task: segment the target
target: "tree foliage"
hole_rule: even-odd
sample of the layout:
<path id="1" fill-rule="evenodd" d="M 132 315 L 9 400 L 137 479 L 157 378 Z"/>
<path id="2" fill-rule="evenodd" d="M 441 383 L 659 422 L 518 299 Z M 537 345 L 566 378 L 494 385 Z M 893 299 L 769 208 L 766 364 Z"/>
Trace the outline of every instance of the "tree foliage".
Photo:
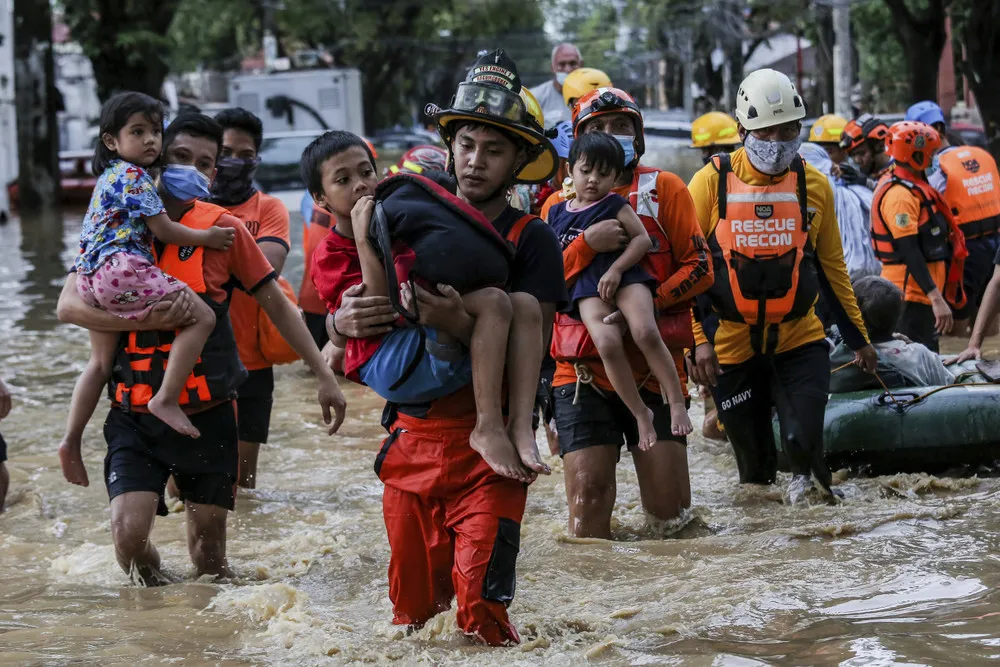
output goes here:
<path id="1" fill-rule="evenodd" d="M 102 100 L 121 90 L 134 90 L 157 96 L 168 71 L 167 61 L 171 48 L 167 33 L 182 0 L 157 0 L 151 3 L 140 0 L 60 0 L 58 7 L 72 34 L 92 63 L 99 96 Z"/>

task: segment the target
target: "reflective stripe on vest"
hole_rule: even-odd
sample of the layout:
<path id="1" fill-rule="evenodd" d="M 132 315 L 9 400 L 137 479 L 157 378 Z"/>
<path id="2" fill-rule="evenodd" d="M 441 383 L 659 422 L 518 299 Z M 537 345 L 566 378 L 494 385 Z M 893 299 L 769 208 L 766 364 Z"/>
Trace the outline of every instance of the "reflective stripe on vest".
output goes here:
<path id="1" fill-rule="evenodd" d="M 709 239 L 715 270 L 715 282 L 709 293 L 714 307 L 722 319 L 746 323 L 759 328 L 754 347 L 760 350 L 762 327 L 766 324 L 774 324 L 806 316 L 818 296 L 818 276 L 809 231 L 812 212 L 807 207 L 804 164 L 798 157 L 794 160 L 788 175 L 778 183 L 762 186 L 747 185 L 733 172 L 728 153 L 712 158 L 719 173 L 719 220 Z"/>
<path id="2" fill-rule="evenodd" d="M 165 246 L 157 252 L 157 266 L 170 275 L 184 282 L 204 299 L 216 315 L 216 324 L 181 392 L 179 403 L 186 407 L 196 407 L 231 398 L 235 388 L 247 374 L 238 359 L 235 341 L 228 315 L 228 303 L 217 304 L 204 297 L 206 289 L 204 274 L 204 247 Z M 109 396 L 126 411 L 147 405 L 162 383 L 175 332 L 133 331 L 121 337 L 122 342 L 116 355 L 109 385 Z M 199 201 L 181 219 L 181 223 L 192 229 L 208 229 L 226 212 L 224 208 Z"/>
<path id="3" fill-rule="evenodd" d="M 943 151 L 938 159 L 941 170 L 947 177 L 944 197 L 967 239 L 994 234 L 1000 226 L 1000 177 L 995 160 L 986 150 L 972 146 L 961 146 Z"/>

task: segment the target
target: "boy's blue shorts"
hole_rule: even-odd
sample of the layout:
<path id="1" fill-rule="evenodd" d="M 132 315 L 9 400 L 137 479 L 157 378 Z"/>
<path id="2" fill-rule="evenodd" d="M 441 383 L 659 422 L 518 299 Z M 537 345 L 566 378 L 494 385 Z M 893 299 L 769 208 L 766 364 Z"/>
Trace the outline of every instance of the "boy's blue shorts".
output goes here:
<path id="1" fill-rule="evenodd" d="M 361 380 L 383 398 L 394 403 L 420 403 L 432 401 L 451 394 L 472 382 L 472 372 L 469 350 L 460 344 L 443 344 L 438 342 L 438 331 L 428 328 L 396 328 L 384 338 L 375 354 L 359 370 Z M 415 357 L 422 353 L 422 357 L 408 378 L 397 388 L 391 389 L 407 370 Z"/>

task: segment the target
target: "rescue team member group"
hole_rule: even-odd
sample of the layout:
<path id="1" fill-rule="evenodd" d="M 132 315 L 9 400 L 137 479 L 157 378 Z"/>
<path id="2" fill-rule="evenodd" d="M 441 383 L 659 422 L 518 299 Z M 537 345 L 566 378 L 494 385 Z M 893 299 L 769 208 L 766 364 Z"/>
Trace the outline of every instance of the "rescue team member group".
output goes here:
<path id="1" fill-rule="evenodd" d="M 110 196 L 147 244 L 150 236 L 134 219 L 161 212 L 189 230 L 227 229 L 223 248 L 160 239 L 149 254 L 160 276 L 183 284 L 172 299 L 152 299 L 140 317 L 128 318 L 85 301 L 71 272 L 58 303 L 59 318 L 97 332 L 117 333 L 113 363 L 106 368 L 112 403 L 104 428 L 108 449 L 105 466 L 116 555 L 122 568 L 144 583 L 163 583 L 158 552 L 148 539 L 169 478 L 187 509 L 190 555 L 198 573 L 227 576 L 226 521 L 237 483 L 253 487 L 259 444 L 266 442 L 275 364 L 301 357 L 318 377 L 320 405 L 332 434 L 344 419 L 345 403 L 329 364 L 349 340 L 383 336 L 398 326 L 399 310 L 417 314 L 418 325 L 470 346 L 475 322 L 458 291 L 447 284 L 404 283 L 399 304 L 353 285 L 328 298 L 322 287 L 345 283 L 322 263 L 329 243 L 345 244 L 357 203 L 375 194 L 374 155 L 361 138 L 334 132 L 319 137 L 303 155 L 302 170 L 314 200 L 312 227 L 322 228 L 306 270 L 315 293 L 338 308 L 305 323 L 278 278 L 288 250 L 288 212 L 252 187 L 261 137 L 260 121 L 244 110 L 229 110 L 214 120 L 201 114 L 182 114 L 160 135 L 154 122 L 132 141 L 167 166 L 155 181 L 137 164 L 129 176 L 143 182 L 142 207 Z M 652 242 L 640 267 L 650 278 L 657 327 L 686 393 L 686 377 L 710 389 L 735 450 L 741 483 L 770 484 L 776 480 L 776 452 L 769 415 L 776 408 L 793 475 L 788 494 L 793 503 L 815 484 L 830 498 L 837 494 L 822 455 L 823 416 L 831 375 L 824 328 L 813 307 L 821 300 L 862 369 L 872 372 L 877 364 L 847 275 L 830 181 L 797 155 L 804 103 L 787 76 L 771 70 L 754 71 L 740 86 L 734 124 L 722 114 L 694 123 L 694 147 L 703 149 L 706 164 L 688 186 L 672 174 L 642 165 L 644 118 L 634 99 L 601 76 L 589 88 L 560 75 L 583 61 L 562 47 L 553 53 L 554 89 L 575 95 L 567 123 L 572 137 L 601 132 L 614 138 L 622 169 L 615 168 L 612 193 L 625 199 Z M 551 353 L 551 418 L 566 480 L 570 531 L 574 536 L 610 538 L 616 467 L 624 444 L 633 455 L 644 509 L 657 520 L 676 519 L 691 503 L 685 439 L 641 350 L 626 338 L 625 361 L 652 422 L 652 447 L 641 447 L 637 421 L 611 382 L 598 346 L 569 304 L 567 289 L 601 254 L 620 253 L 634 237 L 617 218 L 587 223 L 563 248 L 544 218 L 574 194 L 571 186 L 550 195 L 537 218 L 509 206 L 508 194 L 516 184 L 548 182 L 562 166 L 538 101 L 522 87 L 515 64 L 502 50 L 481 56 L 447 108 L 428 107 L 448 148 L 441 163 L 430 154 L 404 161 L 405 170 L 444 183 L 434 194 L 454 207 L 472 207 L 512 247 L 506 290 L 537 303 L 544 348 Z M 389 588 L 396 623 L 417 628 L 458 599 L 457 623 L 465 632 L 495 646 L 520 640 L 505 611 L 514 596 L 516 563 L 527 490 L 524 476 L 493 468 L 470 444 L 479 414 L 474 385 L 497 380 L 482 377 L 473 345 L 471 383 L 440 399 L 387 404 L 382 419 L 388 433 L 374 464 L 384 485 L 383 510 L 390 547 Z M 988 230 L 981 216 L 954 211 L 924 177 L 940 141 L 938 132 L 919 122 L 884 128 L 884 151 L 873 148 L 880 125 L 861 119 L 834 144 L 877 178 L 874 250 L 887 267 L 898 266 L 913 307 L 913 327 L 945 328 L 938 296 L 961 308 L 962 226 Z M 184 437 L 146 407 L 162 386 L 176 330 L 196 325 L 205 304 L 215 320 L 177 401 L 199 438 Z M 87 485 L 78 447 L 66 447 L 60 454 L 67 480 Z M 611 289 L 605 288 L 606 324 L 626 326 Z M 946 190 L 971 180 L 951 172 L 940 186 Z M 439 351 L 428 337 L 413 359 Z M 946 152 L 933 168 L 955 170 Z"/>

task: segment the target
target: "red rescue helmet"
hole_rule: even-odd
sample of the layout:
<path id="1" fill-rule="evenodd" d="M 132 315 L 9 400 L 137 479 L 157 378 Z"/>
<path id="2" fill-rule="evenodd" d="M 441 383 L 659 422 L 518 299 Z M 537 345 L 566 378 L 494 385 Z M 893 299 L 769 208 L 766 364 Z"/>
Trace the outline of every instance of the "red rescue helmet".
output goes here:
<path id="1" fill-rule="evenodd" d="M 574 137 L 579 137 L 582 125 L 588 120 L 605 115 L 622 113 L 631 117 L 635 130 L 635 144 L 636 160 L 642 156 L 645 150 L 644 137 L 644 121 L 640 110 L 633 97 L 621 89 L 612 87 L 602 87 L 588 93 L 578 100 L 572 111 L 572 120 Z"/>
<path id="2" fill-rule="evenodd" d="M 388 174 L 408 173 L 421 174 L 425 171 L 430 170 L 447 171 L 448 152 L 441 147 L 430 145 L 421 145 L 413 148 L 404 153 L 396 165 L 390 166 L 387 170 Z"/>
<path id="3" fill-rule="evenodd" d="M 896 162 L 920 171 L 927 169 L 931 164 L 933 156 L 941 147 L 941 138 L 937 131 L 927 124 L 915 121 L 900 121 L 889 128 L 886 140 L 886 154 L 893 158 Z"/>

